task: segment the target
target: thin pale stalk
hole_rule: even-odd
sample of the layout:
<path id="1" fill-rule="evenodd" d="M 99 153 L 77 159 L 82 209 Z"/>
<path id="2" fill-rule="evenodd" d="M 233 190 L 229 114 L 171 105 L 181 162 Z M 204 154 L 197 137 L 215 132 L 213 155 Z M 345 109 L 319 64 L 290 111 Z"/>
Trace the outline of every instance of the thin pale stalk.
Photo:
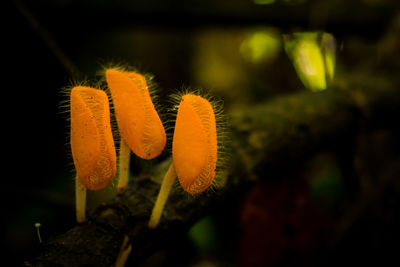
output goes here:
<path id="1" fill-rule="evenodd" d="M 163 180 L 160 191 L 159 193 L 149 221 L 148 226 L 151 230 L 152 229 L 156 228 L 159 223 L 162 213 L 170 192 L 176 178 L 176 174 L 173 166 L 172 162 Z"/>
<path id="2" fill-rule="evenodd" d="M 132 249 L 132 245 L 130 243 L 128 247 L 129 237 L 125 235 L 118 255 L 115 263 L 115 267 L 124 267 L 127 260 L 130 254 Z"/>
<path id="3" fill-rule="evenodd" d="M 76 199 L 76 214 L 77 222 L 80 223 L 85 221 L 86 219 L 86 197 L 87 191 L 86 187 L 82 184 L 78 176 L 76 176 L 75 183 L 76 195 L 75 193 Z"/>
<path id="4" fill-rule="evenodd" d="M 126 190 L 129 179 L 129 175 L 130 157 L 130 149 L 127 144 L 122 138 L 120 142 L 119 159 L 119 170 L 118 181 L 117 190 L 118 194 L 123 194 Z"/>

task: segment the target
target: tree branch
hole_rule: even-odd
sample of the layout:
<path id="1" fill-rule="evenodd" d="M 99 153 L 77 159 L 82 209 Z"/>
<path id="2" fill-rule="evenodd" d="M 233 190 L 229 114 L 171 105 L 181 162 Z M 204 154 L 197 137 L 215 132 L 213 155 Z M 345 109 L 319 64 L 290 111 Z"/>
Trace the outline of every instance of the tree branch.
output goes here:
<path id="1" fill-rule="evenodd" d="M 209 211 L 213 203 L 221 202 L 241 186 L 256 179 L 274 176 L 320 149 L 337 146 L 345 139 L 353 136 L 361 128 L 390 122 L 389 115 L 399 114 L 400 100 L 397 81 L 374 77 L 364 78 L 352 76 L 348 82 L 319 93 L 303 92 L 276 98 L 245 111 L 232 114 L 230 122 L 231 128 L 230 157 L 227 169 L 228 180 L 225 187 L 212 194 L 204 194 L 198 197 L 188 197 L 179 186 L 174 187 L 167 202 L 159 227 L 154 230 L 147 229 L 147 223 L 163 177 L 170 163 L 169 159 L 155 167 L 148 173 L 144 173 L 134 179 L 123 196 L 118 196 L 109 203 L 99 206 L 88 218 L 87 222 L 77 225 L 66 233 L 55 237 L 44 243 L 39 254 L 36 258 L 24 263 L 24 266 L 113 266 L 125 234 L 129 236 L 132 246 L 131 261 L 137 263 L 142 261 L 176 235 L 183 235 L 199 219 Z"/>

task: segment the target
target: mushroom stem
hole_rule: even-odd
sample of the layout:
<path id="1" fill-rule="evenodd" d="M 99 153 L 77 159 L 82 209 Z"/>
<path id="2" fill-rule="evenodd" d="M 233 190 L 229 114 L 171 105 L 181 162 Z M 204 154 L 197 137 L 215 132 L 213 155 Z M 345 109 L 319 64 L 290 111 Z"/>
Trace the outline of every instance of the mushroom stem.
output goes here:
<path id="1" fill-rule="evenodd" d="M 160 191 L 153 209 L 148 226 L 151 230 L 152 229 L 156 228 L 159 223 L 163 210 L 170 192 L 176 178 L 176 175 L 173 164 L 172 162 L 163 180 Z"/>
<path id="2" fill-rule="evenodd" d="M 118 255 L 115 263 L 114 267 L 124 267 L 127 260 L 130 254 L 132 249 L 132 245 L 129 244 L 129 247 L 128 244 L 129 240 L 128 236 L 125 235 Z"/>
<path id="3" fill-rule="evenodd" d="M 78 176 L 77 175 L 75 180 L 76 202 L 76 214 L 77 222 L 80 223 L 85 221 L 86 217 L 86 196 L 87 190 L 85 186 L 83 185 Z"/>
<path id="4" fill-rule="evenodd" d="M 122 137 L 120 141 L 119 162 L 119 175 L 117 189 L 118 194 L 123 194 L 126 190 L 129 179 L 129 174 L 130 154 L 130 149 L 126 142 L 125 142 L 123 138 Z"/>
<path id="5" fill-rule="evenodd" d="M 39 228 L 40 228 L 41 224 L 39 223 L 35 223 L 35 226 L 37 230 L 37 234 L 39 242 L 40 243 L 42 243 L 42 241 Z"/>

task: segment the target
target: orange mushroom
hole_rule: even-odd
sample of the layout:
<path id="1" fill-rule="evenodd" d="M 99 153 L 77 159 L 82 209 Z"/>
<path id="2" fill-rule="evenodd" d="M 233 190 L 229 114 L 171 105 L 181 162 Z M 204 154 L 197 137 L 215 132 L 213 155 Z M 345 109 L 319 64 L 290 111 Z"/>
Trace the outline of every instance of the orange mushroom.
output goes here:
<path id="1" fill-rule="evenodd" d="M 176 119 L 173 139 L 172 150 L 173 162 L 169 168 L 165 176 L 149 222 L 148 227 L 154 229 L 159 223 L 164 206 L 176 177 L 176 175 L 183 189 L 190 194 L 197 194 L 202 192 L 208 188 L 212 183 L 216 174 L 215 170 L 217 163 L 217 133 L 214 109 L 208 100 L 200 96 L 190 93 L 182 96 L 179 106 Z"/>
<path id="2" fill-rule="evenodd" d="M 145 77 L 139 73 L 114 69 L 107 69 L 105 74 L 107 83 L 111 93 L 117 122 L 121 137 L 120 147 L 118 192 L 122 194 L 125 190 L 128 182 L 130 149 L 139 157 L 145 159 L 152 159 L 159 155 L 163 150 L 166 144 L 166 135 L 163 125 L 153 104 Z"/>
<path id="3" fill-rule="evenodd" d="M 176 173 L 182 188 L 190 194 L 196 194 L 202 192 L 210 186 L 215 177 L 215 171 L 217 159 L 217 136 L 215 116 L 212 105 L 205 98 L 192 94 L 188 94 L 183 96 L 179 107 L 175 126 L 172 151 L 173 151 L 173 162 Z"/>
<path id="4" fill-rule="evenodd" d="M 93 190 L 99 190 L 105 188 L 111 181 L 114 177 L 116 172 L 116 155 L 113 137 L 111 130 L 109 104 L 107 95 L 104 91 L 84 86 L 77 86 L 71 89 L 70 98 L 70 106 L 71 130 L 70 141 L 73 159 L 77 174 L 76 183 L 76 201 L 77 219 L 79 223 L 85 220 L 86 193 L 86 189 Z"/>

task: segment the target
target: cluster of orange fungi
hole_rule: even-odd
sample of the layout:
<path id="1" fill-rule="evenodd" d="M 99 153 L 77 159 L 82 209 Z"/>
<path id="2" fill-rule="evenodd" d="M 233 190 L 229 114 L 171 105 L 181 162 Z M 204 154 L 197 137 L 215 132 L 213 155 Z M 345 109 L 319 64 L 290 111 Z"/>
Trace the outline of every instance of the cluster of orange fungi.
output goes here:
<path id="1" fill-rule="evenodd" d="M 76 205 L 77 221 L 82 223 L 85 219 L 86 201 L 86 190 L 99 190 L 104 188 L 110 183 L 117 173 L 117 157 L 111 127 L 109 101 L 107 94 L 102 90 L 84 86 L 76 86 L 71 89 L 70 96 L 70 107 L 71 129 L 70 141 L 73 159 L 76 170 Z M 165 176 L 148 224 L 149 228 L 155 228 L 159 223 L 164 206 L 176 177 L 185 191 L 191 194 L 201 193 L 211 185 L 214 179 L 217 159 L 217 134 L 214 110 L 209 101 L 203 97 L 192 93 L 187 93 L 180 96 L 173 137 L 172 152 L 173 161 Z M 140 73 L 110 68 L 105 71 L 105 77 L 112 100 L 119 132 L 121 137 L 118 159 L 118 193 L 123 194 L 128 184 L 130 151 L 139 157 L 145 159 L 152 159 L 158 156 L 163 151 L 166 144 L 166 136 L 163 124 L 155 108 L 150 95 L 146 78 Z"/>

